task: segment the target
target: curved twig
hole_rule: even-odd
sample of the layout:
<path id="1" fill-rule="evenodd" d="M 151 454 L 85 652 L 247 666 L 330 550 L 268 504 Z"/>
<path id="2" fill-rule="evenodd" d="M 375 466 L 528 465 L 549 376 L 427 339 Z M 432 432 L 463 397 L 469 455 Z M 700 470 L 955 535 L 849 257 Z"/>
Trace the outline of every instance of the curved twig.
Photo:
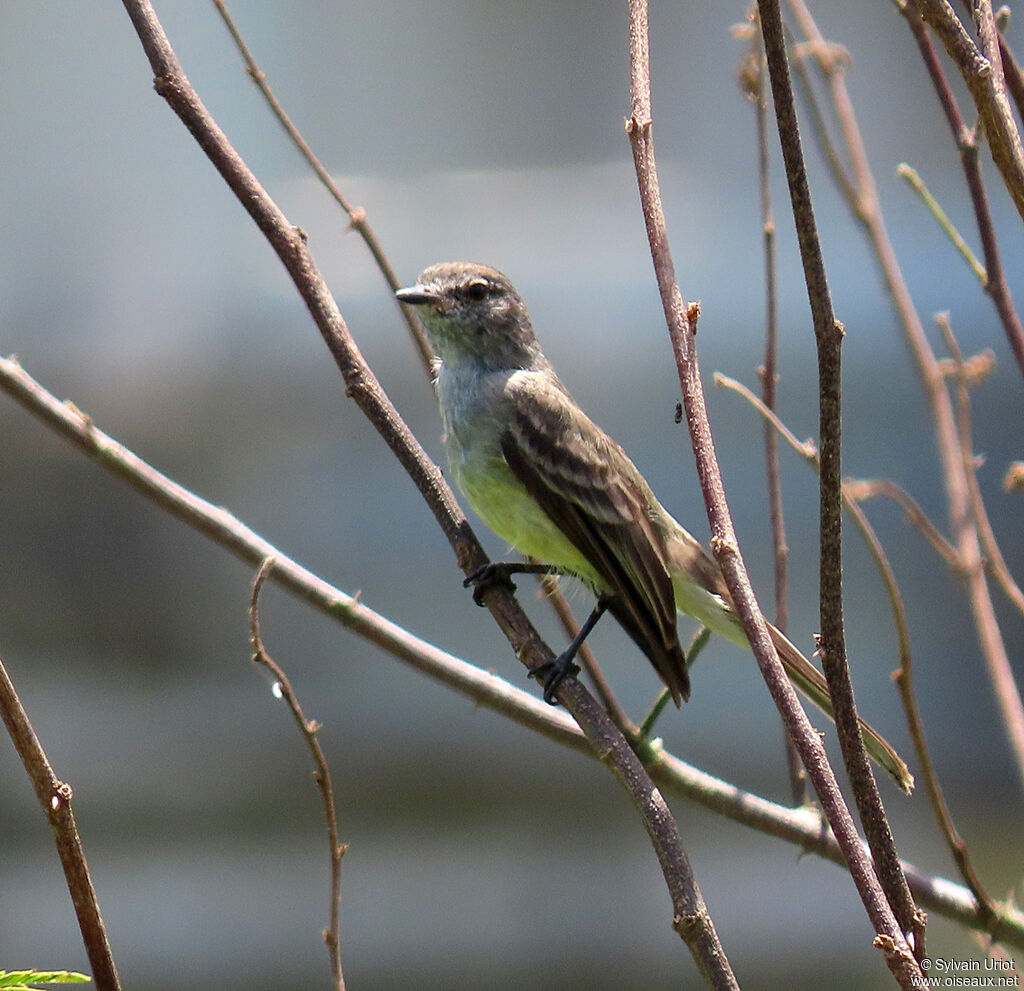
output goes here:
<path id="1" fill-rule="evenodd" d="M 261 563 L 253 582 L 249 608 L 250 634 L 253 661 L 266 667 L 274 679 L 275 689 L 288 707 L 310 751 L 316 768 L 312 777 L 321 797 L 328 832 L 330 872 L 330 902 L 328 926 L 321 933 L 328 950 L 334 989 L 345 991 L 340 949 L 341 862 L 349 844 L 340 842 L 332 781 L 326 757 L 318 739 L 319 723 L 306 717 L 285 671 L 271 657 L 265 647 L 260 629 L 259 598 L 263 584 L 274 568 L 274 558 L 268 557 Z"/>

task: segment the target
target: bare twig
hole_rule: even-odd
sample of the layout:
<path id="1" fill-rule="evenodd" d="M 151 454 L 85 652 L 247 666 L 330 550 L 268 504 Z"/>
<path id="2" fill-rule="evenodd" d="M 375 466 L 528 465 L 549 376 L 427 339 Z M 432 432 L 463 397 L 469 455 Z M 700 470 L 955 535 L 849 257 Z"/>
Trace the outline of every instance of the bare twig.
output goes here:
<path id="1" fill-rule="evenodd" d="M 1005 39 L 1002 28 L 1000 28 L 999 38 L 1000 54 L 1002 61 L 1007 88 L 1014 101 L 1019 116 L 1024 118 L 1024 70 L 1016 58 Z"/>
<path id="2" fill-rule="evenodd" d="M 844 137 L 856 166 L 856 193 L 850 199 L 845 182 L 837 180 L 852 214 L 863 226 L 931 408 L 946 494 L 953 542 L 957 548 L 976 631 L 1015 761 L 1019 779 L 1024 785 L 1024 708 L 1019 697 L 1001 691 L 1011 667 L 986 581 L 979 540 L 969 511 L 969 487 L 964 473 L 955 420 L 943 370 L 932 349 L 914 304 L 884 223 L 862 139 L 842 77 L 834 77 L 833 91 Z"/>
<path id="3" fill-rule="evenodd" d="M 950 351 L 956 370 L 955 378 L 958 414 L 958 433 L 971 510 L 986 557 L 985 565 L 1008 598 L 1018 610 L 1024 613 L 1024 595 L 1010 572 L 1003 556 L 991 524 L 977 478 L 977 461 L 973 453 L 973 442 L 971 420 L 971 408 L 967 365 L 951 328 L 948 314 L 937 314 L 936 320 Z M 1004 686 L 1004 691 L 1020 694 L 1010 671 L 1011 683 Z"/>
<path id="4" fill-rule="evenodd" d="M 820 472 L 819 493 L 819 537 L 820 657 L 832 698 L 844 762 L 872 854 L 879 880 L 903 933 L 914 933 L 914 952 L 921 957 L 924 922 L 918 914 L 901 869 L 892 834 L 862 740 L 846 652 L 842 594 L 841 359 L 843 329 L 834 315 L 805 168 L 778 0 L 758 0 L 777 122 L 813 323 L 818 356 Z M 793 1 L 791 5 L 811 42 L 823 49 L 824 39 L 806 27 L 809 17 L 802 2 Z M 851 148 L 852 168 L 856 176 L 863 166 Z M 837 71 L 830 76 L 830 82 L 842 74 Z"/>
<path id="5" fill-rule="evenodd" d="M 0 658 L 0 712 L 9 735 L 33 785 L 37 797 L 43 808 L 53 834 L 95 983 L 98 991 L 120 991 L 120 983 L 72 808 L 72 790 L 69 784 L 60 780 L 54 772 L 3 663 Z"/>
<path id="6" fill-rule="evenodd" d="M 987 285 L 988 277 L 985 265 L 976 256 L 925 183 L 916 169 L 906 163 L 899 163 L 896 172 L 917 194 L 943 231 L 966 262 L 982 286 Z"/>
<path id="7" fill-rule="evenodd" d="M 630 0 L 631 114 L 627 124 L 653 263 L 676 360 L 698 473 L 712 531 L 712 545 L 758 663 L 844 853 L 853 878 L 876 932 L 888 966 L 905 989 L 919 986 L 921 972 L 865 854 L 822 747 L 786 677 L 749 584 L 728 511 L 707 418 L 695 352 L 695 326 L 700 307 L 685 304 L 676 280 L 661 201 L 653 144 L 646 0 Z M 766 12 L 766 5 L 761 5 L 761 18 L 772 17 L 771 40 L 765 39 L 771 67 L 773 43 L 783 45 L 778 7 Z M 859 744 L 859 727 L 854 731 Z"/>
<path id="8" fill-rule="evenodd" d="M 774 410 L 778 380 L 777 361 L 778 319 L 776 254 L 775 250 L 776 228 L 771 199 L 766 64 L 755 5 L 749 13 L 750 44 L 740 70 L 740 87 L 755 108 L 756 137 L 765 280 L 765 361 L 759 371 L 763 403 L 767 409 Z M 777 433 L 765 422 L 763 434 L 774 569 L 774 625 L 785 634 L 788 628 L 788 583 L 787 566 L 789 550 L 786 538 Z M 792 741 L 784 734 L 791 793 L 794 805 L 804 805 L 810 801 L 809 785 Z"/>
<path id="9" fill-rule="evenodd" d="M 995 924 L 998 913 L 994 903 L 983 888 L 971 862 L 966 844 L 956 830 L 933 764 L 914 687 L 912 658 L 906 614 L 893 570 L 878 537 L 859 504 L 851 498 L 845 502 L 847 509 L 866 542 L 880 572 L 892 610 L 899 644 L 900 666 L 894 675 L 932 809 L 956 865 L 978 902 L 979 909 L 990 925 Z"/>
<path id="10" fill-rule="evenodd" d="M 962 562 L 956 548 L 952 546 L 909 493 L 896 483 L 888 479 L 847 479 L 844 483 L 844 488 L 848 496 L 855 501 L 865 501 L 873 498 L 884 497 L 893 501 L 903 509 L 910 524 L 914 526 L 935 550 L 955 575 L 960 575 L 962 571 Z"/>
<path id="11" fill-rule="evenodd" d="M 238 27 L 227 8 L 226 0 L 212 0 L 227 28 L 246 66 L 246 71 L 258 88 L 278 121 L 321 182 L 348 217 L 351 226 L 361 237 L 393 294 L 401 286 L 388 258 L 369 223 L 365 209 L 350 203 L 312 150 L 277 99 Z M 401 304 L 392 295 L 416 347 L 425 370 L 430 374 L 433 357 L 433 352 L 415 309 Z"/>
<path id="12" fill-rule="evenodd" d="M 919 11 L 937 34 L 960 71 L 973 99 L 986 133 L 991 154 L 1019 214 L 1024 220 L 1024 154 L 1019 133 L 1008 100 L 994 15 L 989 0 L 974 0 L 972 7 L 975 15 L 978 39 L 977 45 L 960 21 L 948 0 L 915 0 Z"/>
<path id="13" fill-rule="evenodd" d="M 846 481 L 844 485 L 844 507 L 861 533 L 877 566 L 889 600 L 899 647 L 900 665 L 895 678 L 933 811 L 960 872 L 978 901 L 979 909 L 991 925 L 997 925 L 998 908 L 984 890 L 971 863 L 966 845 L 955 828 L 932 762 L 913 685 L 913 667 L 908 624 L 904 607 L 893 570 L 880 541 L 858 502 L 863 483 Z M 807 456 L 808 444 L 795 444 L 795 438 L 774 414 L 766 408 L 748 388 L 735 380 L 716 374 L 715 383 L 738 393 L 750 402 L 778 432 L 782 433 L 813 468 L 818 471 L 818 455 Z M 904 492 L 903 494 L 916 509 L 916 503 Z"/>
<path id="14" fill-rule="evenodd" d="M 63 403 L 34 380 L 13 360 L 0 358 L 0 388 L 64 439 L 165 511 L 254 567 L 270 557 L 275 562 L 268 578 L 306 603 L 437 682 L 543 736 L 595 759 L 597 755 L 570 716 L 494 675 L 425 642 L 300 566 L 225 510 L 197 496 L 165 476 L 97 428 L 90 419 L 70 403 Z M 804 809 L 789 809 L 733 786 L 653 746 L 647 753 L 647 766 L 662 789 L 694 801 L 730 819 L 843 865 L 843 854 L 831 833 L 823 829 L 818 814 Z M 964 925 L 984 929 L 969 890 L 905 864 L 914 892 L 924 906 Z M 1024 914 L 1009 908 L 996 929 L 986 929 L 992 937 L 1024 949 Z M 696 644 L 688 646 L 688 659 L 696 655 Z"/>
<path id="15" fill-rule="evenodd" d="M 926 28 L 922 22 L 916 0 L 905 0 L 901 9 L 914 36 L 960 153 L 962 166 L 975 213 L 976 221 L 985 257 L 985 273 L 983 285 L 993 302 L 1020 370 L 1024 374 L 1024 332 L 1006 279 L 980 164 L 976 130 L 966 126 Z M 1001 51 L 1009 52 L 1000 35 Z"/>
<path id="16" fill-rule="evenodd" d="M 306 718 L 291 684 L 285 673 L 267 652 L 261 635 L 259 612 L 259 596 L 264 582 L 274 568 L 274 559 L 269 557 L 262 562 L 253 582 L 249 607 L 250 635 L 253 652 L 252 661 L 266 667 L 274 679 L 275 688 L 287 705 L 313 757 L 315 768 L 313 780 L 321 796 L 326 821 L 329 846 L 330 878 L 329 924 L 321 933 L 329 954 L 333 986 L 338 991 L 346 991 L 341 961 L 340 941 L 341 862 L 349 844 L 340 842 L 332 782 L 326 757 L 318 739 L 319 723 Z"/>

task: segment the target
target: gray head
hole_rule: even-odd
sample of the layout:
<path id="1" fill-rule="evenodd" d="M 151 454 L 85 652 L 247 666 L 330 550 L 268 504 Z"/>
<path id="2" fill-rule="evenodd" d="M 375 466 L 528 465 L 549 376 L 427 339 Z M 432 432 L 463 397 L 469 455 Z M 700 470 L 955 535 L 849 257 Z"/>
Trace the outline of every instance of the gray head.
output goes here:
<path id="1" fill-rule="evenodd" d="M 398 290 L 396 295 L 403 303 L 417 307 L 433 346 L 441 361 L 455 365 L 469 360 L 488 368 L 534 368 L 547 365 L 535 336 L 526 306 L 508 278 L 500 272 L 488 266 L 467 262 L 449 262 L 431 266 L 422 272 L 415 286 Z"/>

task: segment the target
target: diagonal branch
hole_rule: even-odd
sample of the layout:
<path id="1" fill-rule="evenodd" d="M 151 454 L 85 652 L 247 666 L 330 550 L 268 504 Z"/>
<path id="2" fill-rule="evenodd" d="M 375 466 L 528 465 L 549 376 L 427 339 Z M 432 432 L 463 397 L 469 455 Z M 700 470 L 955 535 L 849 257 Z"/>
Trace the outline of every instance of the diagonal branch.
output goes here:
<path id="1" fill-rule="evenodd" d="M 419 489 L 452 546 L 460 566 L 467 575 L 485 563 L 487 558 L 440 472 L 415 439 L 363 359 L 334 300 L 319 273 L 301 231 L 291 225 L 231 145 L 190 84 L 148 0 L 122 0 L 155 74 L 155 88 L 185 125 L 277 253 L 297 288 L 344 378 L 347 391 L 380 434 Z M 651 840 L 669 890 L 676 927 L 705 973 L 719 972 L 725 959 L 670 811 L 629 744 L 583 685 L 568 678 L 555 694 L 559 702 L 571 712 L 593 747 L 629 794 Z M 495 585 L 486 593 L 485 602 L 519 659 L 530 670 L 554 658 L 510 591 Z"/>
<path id="2" fill-rule="evenodd" d="M 72 788 L 55 774 L 1 659 L 0 661 L 0 714 L 29 777 L 52 830 L 96 986 L 97 991 L 120 991 L 120 983 L 72 808 Z"/>
<path id="3" fill-rule="evenodd" d="M 919 987 L 921 972 L 864 852 L 824 751 L 784 673 L 746 575 L 727 506 L 707 417 L 694 347 L 695 326 L 700 306 L 686 306 L 676 281 L 662 206 L 653 145 L 647 8 L 645 0 L 630 0 L 631 116 L 627 122 L 651 254 L 678 369 L 698 473 L 712 531 L 712 545 L 761 670 L 841 846 L 853 878 L 876 932 L 888 966 L 904 988 Z M 782 44 L 780 20 L 777 4 L 772 15 L 778 43 Z M 765 38 L 771 64 L 771 43 Z"/>
<path id="4" fill-rule="evenodd" d="M 254 568 L 269 557 L 275 562 L 268 577 L 292 595 L 433 680 L 555 742 L 595 759 L 597 755 L 568 714 L 545 704 L 531 694 L 424 641 L 302 567 L 224 509 L 206 501 L 165 476 L 101 430 L 71 403 L 62 402 L 28 375 L 15 360 L 0 358 L 0 389 L 65 440 L 150 501 Z M 785 841 L 843 866 L 843 853 L 815 810 L 788 808 L 729 784 L 652 745 L 648 749 L 648 769 L 661 789 L 693 801 L 729 819 Z M 924 906 L 966 926 L 985 931 L 995 938 L 1024 950 L 1024 913 L 1008 907 L 995 927 L 986 926 L 969 891 L 945 879 L 929 875 L 911 865 L 904 865 L 915 895 Z"/>
<path id="5" fill-rule="evenodd" d="M 960 71 L 973 99 L 986 133 L 991 154 L 1019 214 L 1024 220 L 1024 151 L 1007 95 L 995 18 L 989 0 L 975 0 L 972 4 L 976 19 L 978 42 L 973 40 L 947 0 L 915 0 L 920 13 L 936 33 Z"/>
<path id="6" fill-rule="evenodd" d="M 359 234 L 373 258 L 392 293 L 400 289 L 400 282 L 385 252 L 368 220 L 365 209 L 350 202 L 332 178 L 294 124 L 277 98 L 228 9 L 225 0 L 212 0 L 244 62 L 248 73 L 290 139 L 313 170 L 317 177 L 348 217 L 351 228 Z M 392 296 L 419 354 L 421 362 L 429 374 L 434 355 L 418 316 L 413 308 L 402 305 Z"/>

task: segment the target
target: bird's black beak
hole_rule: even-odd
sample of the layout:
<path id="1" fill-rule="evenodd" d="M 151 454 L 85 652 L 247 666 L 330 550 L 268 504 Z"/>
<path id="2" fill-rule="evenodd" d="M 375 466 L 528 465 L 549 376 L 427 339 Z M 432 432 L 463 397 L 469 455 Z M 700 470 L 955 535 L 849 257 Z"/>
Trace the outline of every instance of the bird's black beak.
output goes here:
<path id="1" fill-rule="evenodd" d="M 420 285 L 416 285 L 409 287 L 401 288 L 395 292 L 397 299 L 405 304 L 415 306 L 425 305 L 437 300 L 437 295 L 425 287 Z"/>

